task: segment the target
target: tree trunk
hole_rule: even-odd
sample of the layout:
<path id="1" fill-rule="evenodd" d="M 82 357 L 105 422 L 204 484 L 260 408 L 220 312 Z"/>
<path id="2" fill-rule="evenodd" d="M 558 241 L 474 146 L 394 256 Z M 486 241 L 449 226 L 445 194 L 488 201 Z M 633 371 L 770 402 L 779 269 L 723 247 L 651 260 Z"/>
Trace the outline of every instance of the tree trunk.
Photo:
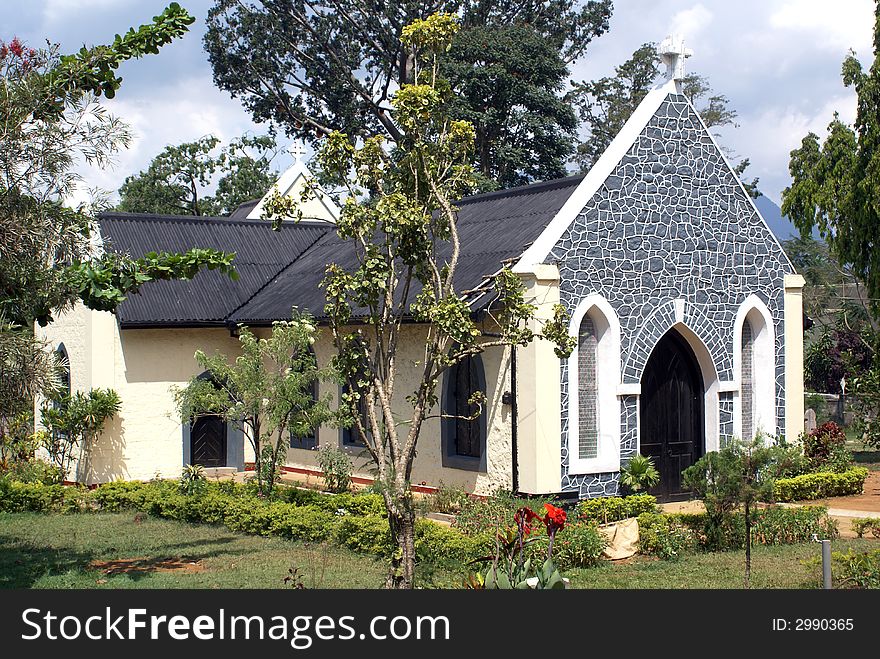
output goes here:
<path id="1" fill-rule="evenodd" d="M 395 553 L 392 559 L 389 573 L 386 580 L 385 587 L 389 589 L 410 589 L 414 588 L 415 554 L 414 542 L 415 538 L 415 515 L 411 493 L 405 490 L 388 493 L 387 497 L 391 499 L 388 503 L 389 524 L 393 543 L 395 547 Z"/>
<path id="2" fill-rule="evenodd" d="M 745 582 L 745 588 L 749 590 L 750 584 L 751 552 L 751 526 L 749 502 L 745 501 L 745 522 L 746 544 Z"/>

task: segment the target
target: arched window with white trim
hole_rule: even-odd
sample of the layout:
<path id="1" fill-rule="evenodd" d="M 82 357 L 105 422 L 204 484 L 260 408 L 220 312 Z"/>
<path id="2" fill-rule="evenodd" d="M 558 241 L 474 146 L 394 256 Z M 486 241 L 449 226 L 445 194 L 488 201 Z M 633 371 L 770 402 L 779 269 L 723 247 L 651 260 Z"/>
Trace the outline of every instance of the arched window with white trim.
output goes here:
<path id="1" fill-rule="evenodd" d="M 738 386 L 738 394 L 734 399 L 734 435 L 750 441 L 760 432 L 774 434 L 776 427 L 776 350 L 773 318 L 767 306 L 758 296 L 752 294 L 739 306 L 734 325 L 734 371 Z"/>
<path id="2" fill-rule="evenodd" d="M 571 475 L 619 471 L 620 466 L 620 403 L 616 390 L 620 382 L 620 325 L 614 310 L 601 295 L 590 295 L 580 302 L 572 315 L 569 327 L 570 335 L 576 338 L 576 346 L 568 360 L 569 399 L 568 404 L 568 471 Z"/>
<path id="3" fill-rule="evenodd" d="M 755 433 L 754 416 L 754 396 L 753 375 L 754 371 L 753 348 L 753 334 L 751 324 L 747 318 L 743 322 L 741 337 L 741 419 L 743 439 L 751 441 Z"/>
<path id="4" fill-rule="evenodd" d="M 578 334 L 578 404 L 579 408 L 578 433 L 578 458 L 583 460 L 596 458 L 598 454 L 598 413 L 597 348 L 598 343 L 594 320 L 587 314 L 582 319 Z"/>

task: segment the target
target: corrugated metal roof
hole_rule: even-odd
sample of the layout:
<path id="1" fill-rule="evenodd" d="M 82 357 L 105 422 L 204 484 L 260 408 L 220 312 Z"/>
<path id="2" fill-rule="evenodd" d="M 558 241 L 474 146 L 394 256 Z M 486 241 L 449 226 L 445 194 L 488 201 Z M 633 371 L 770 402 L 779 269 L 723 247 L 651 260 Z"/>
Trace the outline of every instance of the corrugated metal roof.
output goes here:
<path id="1" fill-rule="evenodd" d="M 204 271 L 189 281 L 149 282 L 120 305 L 117 313 L 122 327 L 184 325 L 225 324 L 230 314 L 249 299 L 279 272 L 329 230 L 315 224 L 284 224 L 279 231 L 273 231 L 269 223 L 255 220 L 117 213 L 104 213 L 99 216 L 99 224 L 106 249 L 139 257 L 151 251 L 181 252 L 193 248 L 210 248 L 235 253 L 234 265 L 240 277 L 237 282 L 218 272 Z"/>
<path id="2" fill-rule="evenodd" d="M 199 218 L 112 213 L 101 215 L 101 230 L 111 247 L 138 257 L 148 251 L 182 251 L 196 246 L 236 252 L 235 266 L 242 278 L 236 283 L 215 272 L 202 272 L 191 281 L 149 283 L 119 307 L 119 318 L 123 327 L 238 323 L 265 324 L 288 317 L 293 305 L 322 318 L 325 299 L 319 285 L 329 262 L 353 269 L 355 261 L 352 243 L 340 239 L 332 226 L 309 224 L 285 224 L 277 234 L 263 221 L 228 218 Z M 457 224 L 462 247 L 456 275 L 456 287 L 460 292 L 477 289 L 507 261 L 516 258 L 539 236 L 583 178 L 577 176 L 461 199 Z M 491 300 L 490 296 L 476 297 L 473 308 L 484 308 Z M 451 253 L 451 246 L 445 244 L 441 257 Z"/>

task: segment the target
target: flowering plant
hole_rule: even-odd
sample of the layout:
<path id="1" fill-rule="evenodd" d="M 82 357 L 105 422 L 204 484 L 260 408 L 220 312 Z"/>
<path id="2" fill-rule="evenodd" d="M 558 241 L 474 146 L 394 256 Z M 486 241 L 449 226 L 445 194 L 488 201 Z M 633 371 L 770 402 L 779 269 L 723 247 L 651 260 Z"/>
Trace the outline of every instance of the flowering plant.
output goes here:
<path id="1" fill-rule="evenodd" d="M 484 575 L 472 575 L 467 581 L 468 587 L 491 589 L 518 589 L 537 588 L 544 589 L 565 588 L 564 581 L 552 560 L 553 543 L 556 533 L 565 527 L 566 515 L 564 510 L 550 504 L 544 504 L 546 514 L 542 517 L 526 506 L 519 508 L 514 515 L 514 526 L 501 529 L 496 533 L 496 556 L 479 559 L 483 561 L 492 560 L 492 565 Z M 547 557 L 541 567 L 534 566 L 531 559 L 526 557 L 525 546 L 537 539 L 532 534 L 538 524 L 543 525 L 549 537 Z"/>

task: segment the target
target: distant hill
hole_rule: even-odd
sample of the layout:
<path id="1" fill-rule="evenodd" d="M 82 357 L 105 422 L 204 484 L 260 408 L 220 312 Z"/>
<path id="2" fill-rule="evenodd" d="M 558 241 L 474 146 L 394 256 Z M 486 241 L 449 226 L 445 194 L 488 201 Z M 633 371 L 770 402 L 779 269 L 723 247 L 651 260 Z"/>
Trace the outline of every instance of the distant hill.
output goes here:
<path id="1" fill-rule="evenodd" d="M 799 236 L 799 231 L 791 222 L 787 216 L 783 216 L 779 206 L 766 196 L 763 195 L 754 200 L 756 206 L 772 231 L 781 242 Z M 820 239 L 818 231 L 814 227 L 813 234 L 814 239 Z"/>

